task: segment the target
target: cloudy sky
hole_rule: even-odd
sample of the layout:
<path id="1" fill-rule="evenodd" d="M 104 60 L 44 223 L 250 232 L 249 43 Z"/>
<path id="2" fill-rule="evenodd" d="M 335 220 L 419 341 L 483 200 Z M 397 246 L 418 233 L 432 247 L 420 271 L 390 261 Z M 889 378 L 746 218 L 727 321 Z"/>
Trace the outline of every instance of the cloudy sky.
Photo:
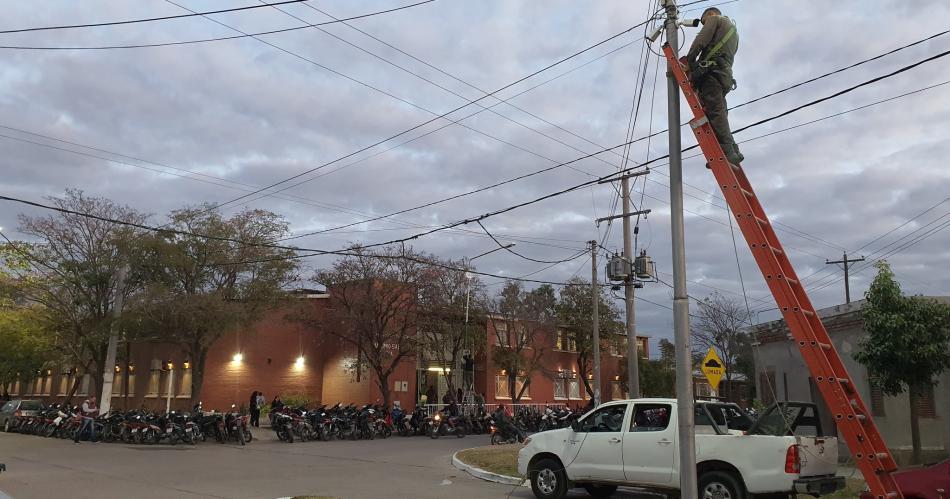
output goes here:
<path id="1" fill-rule="evenodd" d="M 0 49 L 0 194 L 38 201 L 73 187 L 150 212 L 158 225 L 170 209 L 205 202 L 221 203 L 333 161 L 456 108 L 643 21 L 654 12 L 647 0 L 438 1 L 375 17 L 251 38 L 154 48 L 55 51 Z M 789 253 L 819 308 L 844 302 L 840 268 L 824 263 L 848 253 L 890 260 L 907 293 L 950 294 L 950 230 L 950 171 L 943 163 L 949 155 L 950 84 L 788 130 L 782 130 L 945 82 L 950 76 L 943 58 L 737 135 L 746 158 L 745 168 Z M 453 114 L 411 132 L 281 185 L 283 192 L 251 196 L 223 208 L 226 214 L 250 205 L 285 215 L 296 234 L 331 228 L 409 208 L 567 161 L 624 142 L 640 78 L 645 82 L 633 137 L 666 128 L 666 84 L 654 54 L 645 61 L 641 27 L 497 94 Z M 738 23 L 740 42 L 732 104 L 743 102 L 943 31 L 950 13 L 947 2 L 916 0 L 826 2 L 817 0 L 737 0 L 720 7 Z M 0 45 L 45 47 L 144 44 L 222 37 L 288 28 L 397 7 L 413 2 L 313 0 L 303 4 L 165 21 L 95 28 L 0 34 Z M 307 248 L 338 249 L 351 242 L 382 242 L 529 200 L 615 171 L 622 160 L 619 149 L 510 184 L 390 218 L 294 240 Z M 594 226 L 593 219 L 611 214 L 616 192 L 605 185 L 583 189 L 485 220 L 485 226 L 520 253 L 538 260 L 561 260 L 577 254 L 594 237 L 613 250 L 622 247 L 619 227 Z M 725 205 L 700 157 L 685 160 L 689 294 L 699 298 L 715 292 L 740 300 L 742 294 Z M 191 0 L 128 2 L 110 0 L 29 2 L 17 0 L 7 3 L 1 30 L 165 16 L 251 5 L 256 0 Z M 734 129 L 950 49 L 950 34 L 734 111 L 730 118 Z M 668 176 L 662 161 L 645 180 L 635 182 L 635 201 L 653 212 L 640 223 L 639 246 L 655 257 L 662 281 L 671 282 Z M 590 278 L 590 261 L 584 256 L 552 267 L 499 251 L 476 261 L 481 271 L 561 282 L 575 275 Z M 431 234 L 415 242 L 416 248 L 450 258 L 471 257 L 496 247 L 477 225 Z M 738 232 L 741 269 L 752 308 L 760 320 L 775 318 L 774 304 Z M 657 339 L 672 336 L 671 311 L 639 300 L 638 330 Z M 633 145 L 629 160 L 641 162 L 667 153 L 666 134 Z M 38 213 L 6 201 L 0 205 L 0 226 L 15 239 L 17 212 Z M 861 297 L 874 273 L 865 263 L 854 266 L 852 297 Z M 639 294 L 657 304 L 670 305 L 670 288 L 650 283 Z M 328 256 L 306 260 L 313 268 L 331 263 Z M 696 143 L 686 128 L 684 146 Z M 498 290 L 498 278 L 483 280 Z"/>

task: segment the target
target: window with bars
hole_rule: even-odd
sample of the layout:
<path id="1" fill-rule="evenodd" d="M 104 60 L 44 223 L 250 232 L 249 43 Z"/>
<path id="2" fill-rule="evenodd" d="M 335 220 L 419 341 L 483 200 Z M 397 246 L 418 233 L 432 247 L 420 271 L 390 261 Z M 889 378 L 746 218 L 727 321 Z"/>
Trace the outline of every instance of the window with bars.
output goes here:
<path id="1" fill-rule="evenodd" d="M 574 400 L 581 399 L 580 390 L 580 385 L 579 380 L 575 378 L 567 380 L 568 398 Z"/>
<path id="2" fill-rule="evenodd" d="M 876 417 L 885 417 L 884 396 L 882 389 L 873 385 L 870 386 L 870 403 L 872 415 Z"/>
<path id="3" fill-rule="evenodd" d="M 933 385 L 927 385 L 929 386 L 922 387 L 917 390 L 918 394 L 917 404 L 919 417 L 931 419 L 937 417 L 934 396 Z"/>
<path id="4" fill-rule="evenodd" d="M 554 392 L 554 399 L 567 399 L 567 380 L 562 378 L 558 378 L 553 380 Z"/>
<path id="5" fill-rule="evenodd" d="M 562 351 L 577 352 L 577 344 L 575 334 L 562 330 L 558 330 L 556 334 L 556 349 Z"/>

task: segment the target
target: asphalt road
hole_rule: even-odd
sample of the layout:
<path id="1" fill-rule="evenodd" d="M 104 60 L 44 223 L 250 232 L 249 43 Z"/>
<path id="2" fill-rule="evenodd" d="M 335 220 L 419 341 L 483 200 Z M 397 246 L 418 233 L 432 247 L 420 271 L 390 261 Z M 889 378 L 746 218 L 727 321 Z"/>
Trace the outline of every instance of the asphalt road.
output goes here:
<path id="1" fill-rule="evenodd" d="M 530 489 L 484 482 L 454 468 L 450 464 L 452 454 L 461 449 L 489 444 L 486 436 L 458 438 L 393 437 L 387 440 L 314 442 L 288 444 L 277 441 L 272 432 L 263 428 L 255 432 L 255 440 L 243 448 L 235 444 L 204 443 L 193 446 L 102 444 L 82 443 L 24 435 L 0 433 L 0 463 L 6 463 L 8 471 L 0 476 L 0 499 L 6 494 L 14 499 L 68 497 L 72 499 L 133 498 L 145 499 L 194 498 L 275 498 L 299 495 L 324 495 L 343 499 L 392 497 L 413 498 L 533 498 Z M 631 498 L 639 496 L 620 493 L 617 497 Z"/>

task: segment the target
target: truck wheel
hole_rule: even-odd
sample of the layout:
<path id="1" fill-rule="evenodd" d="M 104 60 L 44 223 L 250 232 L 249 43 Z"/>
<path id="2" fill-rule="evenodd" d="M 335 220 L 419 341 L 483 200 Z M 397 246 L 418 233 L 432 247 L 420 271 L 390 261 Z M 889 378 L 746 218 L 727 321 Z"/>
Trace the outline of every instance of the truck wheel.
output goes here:
<path id="1" fill-rule="evenodd" d="M 563 468 L 558 461 L 551 459 L 543 459 L 534 465 L 529 474 L 532 490 L 537 498 L 542 499 L 562 499 L 566 497 L 568 489 L 567 478 Z"/>
<path id="2" fill-rule="evenodd" d="M 738 479 L 733 473 L 725 471 L 709 471 L 702 474 L 699 478 L 699 492 L 698 497 L 701 499 L 744 499 L 745 496 L 743 487 Z"/>
<path id="3" fill-rule="evenodd" d="M 616 492 L 618 487 L 613 485 L 595 485 L 589 484 L 584 486 L 584 488 L 591 497 L 598 498 L 605 498 L 610 497 Z"/>

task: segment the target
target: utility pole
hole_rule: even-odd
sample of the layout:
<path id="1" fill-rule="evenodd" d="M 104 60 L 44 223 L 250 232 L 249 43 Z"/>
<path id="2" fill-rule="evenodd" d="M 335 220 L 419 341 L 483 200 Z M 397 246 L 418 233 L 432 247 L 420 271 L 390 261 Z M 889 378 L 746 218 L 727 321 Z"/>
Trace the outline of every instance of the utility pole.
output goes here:
<path id="1" fill-rule="evenodd" d="M 844 272 L 844 281 L 845 287 L 846 303 L 850 303 L 849 270 L 849 263 L 865 261 L 865 257 L 854 259 L 848 259 L 848 255 L 844 251 L 842 260 L 836 261 L 832 261 L 826 260 L 826 264 L 843 264 Z"/>
<path id="2" fill-rule="evenodd" d="M 600 405 L 601 401 L 601 358 L 600 345 L 599 322 L 599 297 L 597 264 L 596 260 L 598 248 L 598 244 L 596 240 L 590 240 L 591 250 L 592 272 L 591 290 L 592 294 L 592 336 L 594 364 L 594 403 L 595 407 Z"/>
<path id="3" fill-rule="evenodd" d="M 105 414 L 109 412 L 111 408 L 111 400 L 115 375 L 115 366 L 117 354 L 117 346 L 119 334 L 118 321 L 120 319 L 123 306 L 125 283 L 129 269 L 127 265 L 124 265 L 118 269 L 112 309 L 112 317 L 113 319 L 104 367 L 102 392 L 100 399 L 100 414 Z"/>
<path id="4" fill-rule="evenodd" d="M 669 172 L 670 184 L 672 251 L 674 295 L 673 299 L 675 352 L 676 356 L 676 383 L 678 422 L 680 493 L 682 499 L 696 499 L 698 491 L 696 468 L 694 410 L 690 340 L 689 335 L 689 305 L 686 282 L 683 185 L 680 121 L 680 89 L 673 73 L 669 68 L 667 72 L 668 88 Z M 678 61 L 678 13 L 675 0 L 660 0 L 666 11 L 666 42 L 672 49 Z"/>
<path id="5" fill-rule="evenodd" d="M 639 360 L 638 343 L 636 335 L 635 310 L 635 295 L 634 276 L 635 272 L 631 272 L 630 276 L 625 282 L 625 320 L 627 343 L 628 390 L 630 398 L 640 398 L 639 372 Z M 630 217 L 630 210 L 631 206 L 629 177 L 625 175 L 621 181 L 623 204 L 623 222 L 624 256 L 632 266 L 634 257 L 633 253 Z"/>

